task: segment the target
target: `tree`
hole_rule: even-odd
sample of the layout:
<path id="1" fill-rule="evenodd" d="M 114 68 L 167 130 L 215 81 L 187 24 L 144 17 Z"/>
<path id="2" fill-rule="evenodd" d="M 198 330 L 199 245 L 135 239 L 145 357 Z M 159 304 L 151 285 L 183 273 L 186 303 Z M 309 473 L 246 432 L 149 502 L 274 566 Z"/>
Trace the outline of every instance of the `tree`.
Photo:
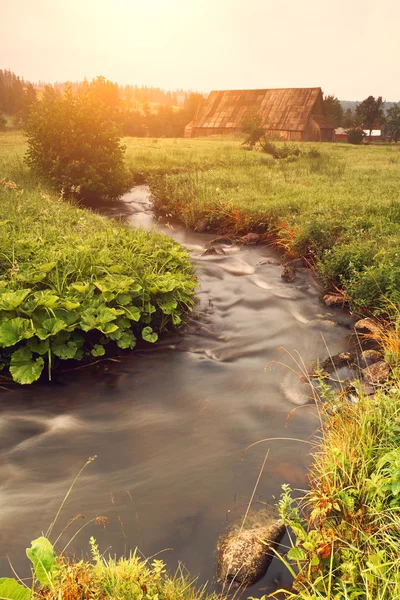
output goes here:
<path id="1" fill-rule="evenodd" d="M 387 111 L 386 118 L 386 132 L 390 139 L 397 143 L 400 138 L 400 103 L 394 105 Z"/>
<path id="2" fill-rule="evenodd" d="M 369 130 L 369 138 L 371 141 L 372 130 L 374 126 L 380 124 L 384 117 L 384 113 L 383 108 L 384 102 L 381 96 L 375 99 L 373 96 L 368 96 L 361 104 L 357 105 L 356 110 L 356 114 L 361 120 L 364 129 Z"/>
<path id="3" fill-rule="evenodd" d="M 327 117 L 331 121 L 335 128 L 339 127 L 342 125 L 344 113 L 343 108 L 340 102 L 336 97 L 332 95 L 327 95 L 329 96 L 324 97 L 324 105 Z"/>
<path id="4" fill-rule="evenodd" d="M 359 145 L 363 142 L 364 137 L 364 133 L 363 132 L 360 128 L 354 127 L 348 130 L 348 143 Z"/>
<path id="5" fill-rule="evenodd" d="M 31 83 L 28 83 L 25 89 L 24 94 L 20 101 L 20 107 L 17 114 L 18 120 L 24 124 L 27 122 L 31 108 L 38 102 L 36 91 L 34 87 Z"/>
<path id="6" fill-rule="evenodd" d="M 79 197 L 111 199 L 117 198 L 127 189 L 128 181 L 123 159 L 125 148 L 121 146 L 118 127 L 112 117 L 112 110 L 93 94 L 87 84 L 79 93 L 74 94 L 71 88 L 60 94 L 48 85 L 42 99 L 31 111 L 25 128 L 28 140 L 27 162 L 42 178 L 58 189 L 63 188 L 66 194 L 79 191 Z"/>
<path id="7" fill-rule="evenodd" d="M 90 92 L 112 109 L 117 109 L 120 105 L 120 99 L 119 88 L 117 84 L 110 81 L 101 76 L 99 76 L 90 82 L 89 86 Z M 85 88 L 85 84 L 83 84 L 83 91 Z"/>
<path id="8" fill-rule="evenodd" d="M 260 114 L 256 112 L 253 112 L 244 117 L 241 123 L 240 129 L 242 133 L 248 134 L 244 141 L 243 145 L 247 146 L 252 149 L 259 140 L 265 136 L 266 128 L 262 124 L 262 118 Z"/>

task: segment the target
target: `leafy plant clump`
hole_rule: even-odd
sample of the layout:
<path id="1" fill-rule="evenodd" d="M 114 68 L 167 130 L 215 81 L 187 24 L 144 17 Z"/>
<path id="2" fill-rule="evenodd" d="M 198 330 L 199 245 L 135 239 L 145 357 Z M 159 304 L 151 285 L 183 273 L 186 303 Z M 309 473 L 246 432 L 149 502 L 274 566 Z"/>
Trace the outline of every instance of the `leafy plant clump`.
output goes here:
<path id="1" fill-rule="evenodd" d="M 95 199 L 113 199 L 119 197 L 128 187 L 127 173 L 124 164 L 124 148 L 120 143 L 119 131 L 110 108 L 95 95 L 88 85 L 78 93 L 74 94 L 70 88 L 63 95 L 50 87 L 46 88 L 42 100 L 33 106 L 26 126 L 26 133 L 28 141 L 27 162 L 42 179 L 58 190 L 63 189 L 66 194 L 75 194 L 80 197 Z"/>
<path id="2" fill-rule="evenodd" d="M 23 191 L 13 182 L 2 180 L 0 193 L 0 369 L 8 369 L 14 381 L 26 385 L 38 379 L 46 366 L 50 377 L 52 367 L 59 361 L 103 356 L 110 347 L 123 349 L 134 348 L 138 338 L 154 344 L 162 330 L 179 325 L 193 305 L 193 292 L 196 283 L 191 263 L 185 250 L 169 238 L 142 230 L 135 230 L 75 207 L 58 198 L 39 191 Z"/>
<path id="3" fill-rule="evenodd" d="M 348 130 L 348 143 L 355 145 L 361 145 L 364 139 L 364 135 L 363 131 L 359 128 L 352 128 Z"/>
<path id="4" fill-rule="evenodd" d="M 400 395 L 398 383 L 393 381 L 395 386 L 388 392 L 377 393 L 374 398 L 362 398 L 357 404 L 349 404 L 333 397 L 320 407 L 323 420 L 320 439 L 310 476 L 310 489 L 302 498 L 294 499 L 289 487 L 285 486 L 279 505 L 281 515 L 294 535 L 291 548 L 284 560 L 295 579 L 293 591 L 285 593 L 288 599 L 304 600 L 361 598 L 365 600 L 381 600 L 400 598 L 400 560 L 398 551 L 400 524 Z"/>

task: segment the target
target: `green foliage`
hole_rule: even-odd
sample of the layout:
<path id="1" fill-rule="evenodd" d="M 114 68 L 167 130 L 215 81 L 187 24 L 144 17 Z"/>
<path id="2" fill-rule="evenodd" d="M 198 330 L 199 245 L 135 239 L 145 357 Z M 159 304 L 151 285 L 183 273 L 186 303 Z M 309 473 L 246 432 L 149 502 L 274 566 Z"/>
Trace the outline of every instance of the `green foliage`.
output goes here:
<path id="1" fill-rule="evenodd" d="M 358 145 L 362 144 L 364 138 L 364 134 L 362 130 L 359 128 L 352 128 L 348 130 L 348 143 L 356 145 Z"/>
<path id="2" fill-rule="evenodd" d="M 272 142 L 266 137 L 260 142 L 262 151 L 266 153 L 271 155 L 275 160 L 282 159 L 287 159 L 291 157 L 297 158 L 301 153 L 300 147 L 292 143 L 286 143 L 286 142 L 281 145 L 276 144 Z M 318 152 L 314 148 L 312 155 L 313 158 L 313 153 Z"/>
<path id="3" fill-rule="evenodd" d="M 129 187 L 123 160 L 124 150 L 120 143 L 118 128 L 113 118 L 112 110 L 98 98 L 97 92 L 87 86 L 75 95 L 70 88 L 62 95 L 47 87 L 41 101 L 32 107 L 26 126 L 28 145 L 27 162 L 41 178 L 58 190 L 63 189 L 66 194 L 76 193 L 79 197 L 102 199 L 113 199 L 118 197 Z"/>
<path id="4" fill-rule="evenodd" d="M 46 586 L 52 585 L 52 572 L 54 571 L 56 564 L 56 560 L 54 550 L 52 545 L 48 539 L 42 536 L 42 537 L 36 539 L 31 542 L 31 547 L 26 549 L 26 554 L 33 565 L 35 576 L 41 585 Z"/>
<path id="5" fill-rule="evenodd" d="M 0 578 L 0 596 L 1 600 L 30 600 L 31 596 L 31 590 L 23 585 L 18 583 L 15 579 L 9 578 Z"/>
<path id="6" fill-rule="evenodd" d="M 310 481 L 310 490 L 295 500 L 289 486 L 284 485 L 278 509 L 290 531 L 291 549 L 282 560 L 296 579 L 293 592 L 284 592 L 286 598 L 299 600 L 361 598 L 368 600 L 383 600 L 400 597 L 400 560 L 398 552 L 398 534 L 400 526 L 400 411 L 398 382 L 393 382 L 396 386 L 388 393 L 378 392 L 372 400 L 363 397 L 358 404 L 350 405 L 337 397 L 325 399 L 325 404 L 319 406 L 319 413 L 322 417 L 322 437 L 318 439 Z"/>
<path id="7" fill-rule="evenodd" d="M 386 134 L 391 138 L 389 139 L 393 140 L 396 144 L 400 138 L 400 103 L 393 105 L 387 112 L 385 126 Z"/>
<path id="8" fill-rule="evenodd" d="M 261 115 L 257 113 L 253 113 L 246 116 L 243 120 L 240 127 L 240 131 L 247 135 L 242 145 L 244 145 L 251 149 L 256 145 L 265 134 L 266 129 L 263 125 L 263 121 Z"/>
<path id="9" fill-rule="evenodd" d="M 374 127 L 381 124 L 384 117 L 384 113 L 383 109 L 384 103 L 382 97 L 375 98 L 372 96 L 370 96 L 367 98 L 356 107 L 356 114 L 360 120 L 362 124 L 363 128 L 371 131 Z"/>
<path id="10" fill-rule="evenodd" d="M 324 105 L 327 117 L 334 126 L 336 128 L 342 126 L 343 122 L 344 114 L 343 108 L 340 102 L 336 97 L 332 95 L 324 96 Z"/>
<path id="11" fill-rule="evenodd" d="M 179 325 L 193 305 L 193 291 L 196 283 L 187 252 L 169 238 L 142 230 L 133 230 L 121 224 L 82 210 L 38 190 L 22 190 L 4 179 L 0 189 L 0 333 L 0 362 L 17 383 L 28 384 L 38 379 L 44 370 L 50 371 L 61 360 L 99 358 L 109 352 L 135 348 L 137 337 L 153 344 L 161 331 Z"/>

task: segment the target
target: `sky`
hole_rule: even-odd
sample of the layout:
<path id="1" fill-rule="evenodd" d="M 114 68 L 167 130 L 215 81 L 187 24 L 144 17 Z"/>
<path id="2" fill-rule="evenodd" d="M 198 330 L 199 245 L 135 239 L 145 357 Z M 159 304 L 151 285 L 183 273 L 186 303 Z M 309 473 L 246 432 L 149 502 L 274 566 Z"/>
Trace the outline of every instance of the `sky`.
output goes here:
<path id="1" fill-rule="evenodd" d="M 380 96 L 389 101 L 400 101 L 400 0 L 0 0 L 0 68 L 8 68 L 27 80 L 35 82 L 76 81 L 101 75 L 118 83 L 207 92 L 213 89 L 242 89 L 321 86 L 325 94 L 333 94 L 342 100 L 361 100 L 369 95 Z"/>

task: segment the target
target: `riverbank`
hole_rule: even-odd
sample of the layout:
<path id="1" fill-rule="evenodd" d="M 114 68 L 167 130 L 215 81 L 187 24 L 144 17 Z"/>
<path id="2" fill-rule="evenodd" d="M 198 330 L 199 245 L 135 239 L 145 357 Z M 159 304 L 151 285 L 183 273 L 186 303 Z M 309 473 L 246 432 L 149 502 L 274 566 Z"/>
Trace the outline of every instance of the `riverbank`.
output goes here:
<path id="1" fill-rule="evenodd" d="M 393 382 L 376 386 L 376 396 L 364 398 L 362 392 L 353 407 L 348 401 L 348 390 L 340 398 L 324 395 L 320 452 L 316 453 L 310 493 L 304 500 L 316 510 L 303 512 L 307 522 L 298 523 L 301 516 L 288 512 L 289 498 L 287 494 L 282 505 L 288 524 L 297 535 L 298 546 L 288 557 L 297 562 L 302 573 L 298 580 L 301 590 L 293 596 L 304 599 L 319 598 L 350 597 L 355 594 L 369 600 L 396 598 L 400 567 L 394 549 L 398 527 L 397 518 L 396 456 L 391 454 L 398 446 L 397 432 L 399 417 L 396 409 L 398 386 L 395 374 L 398 365 L 399 329 L 396 325 L 397 272 L 396 253 L 392 251 L 398 241 L 394 188 L 398 175 L 397 155 L 388 155 L 386 151 L 399 152 L 394 148 L 349 148 L 341 146 L 322 146 L 320 152 L 337 153 L 336 158 L 358 159 L 350 166 L 337 170 L 338 163 L 328 161 L 321 173 L 311 171 L 321 158 L 305 156 L 293 161 L 275 162 L 267 156 L 242 150 L 236 142 L 219 142 L 196 140 L 139 140 L 131 140 L 132 172 L 138 179 L 149 178 L 160 209 L 192 226 L 206 220 L 205 229 L 238 235 L 254 231 L 294 254 L 304 254 L 318 264 L 323 275 L 330 256 L 342 252 L 345 278 L 325 278 L 326 285 L 335 285 L 345 291 L 353 306 L 388 312 L 388 297 L 392 302 L 392 330 L 383 329 L 377 337 L 384 345 L 385 357 L 391 364 Z M 376 273 L 387 283 L 386 299 L 382 300 L 374 278 Z M 306 249 L 297 243 L 301 224 L 308 231 Z M 208 155 L 212 146 L 208 171 L 196 171 Z M 365 268 L 366 249 L 375 262 Z M 270 187 L 265 187 L 266 172 L 271 174 Z M 171 207 L 167 203 L 166 190 L 171 191 Z M 275 215 L 276 221 L 268 221 L 264 215 Z M 333 197 L 334 219 L 331 224 L 332 212 L 330 202 Z M 377 544 L 372 544 L 372 534 L 376 534 Z"/>
<path id="2" fill-rule="evenodd" d="M 400 176 L 400 150 L 394 147 L 353 147 L 346 145 L 300 146 L 302 154 L 277 161 L 260 153 L 243 151 L 236 142 L 214 142 L 221 152 L 211 167 L 197 169 L 185 141 L 179 150 L 170 146 L 168 160 L 161 160 L 166 172 L 156 168 L 158 147 L 148 140 L 147 151 L 131 148 L 132 158 L 138 151 L 140 167 L 150 182 L 157 209 L 182 221 L 186 226 L 235 237 L 257 232 L 259 241 L 275 244 L 292 257 L 304 257 L 317 268 L 327 288 L 355 310 L 386 317 L 386 321 L 368 330 L 364 339 L 374 339 L 392 370 L 391 381 L 376 383 L 373 396 L 367 396 L 359 383 L 337 395 L 332 394 L 321 379 L 322 397 L 317 401 L 321 423 L 310 476 L 310 490 L 298 500 L 293 500 L 287 487 L 280 502 L 281 513 L 294 536 L 292 549 L 284 560 L 295 578 L 295 592 L 283 592 L 287 598 L 306 600 L 361 597 L 369 600 L 400 599 L 400 562 L 397 551 L 398 543 L 400 495 L 399 456 L 399 388 L 398 377 L 400 337 L 399 330 L 400 260 L 398 251 L 400 239 L 398 184 Z M 212 142 L 197 140 L 202 153 Z"/>
<path id="3" fill-rule="evenodd" d="M 52 368 L 61 360 L 89 360 L 122 349 L 135 348 L 137 340 L 154 344 L 161 332 L 179 325 L 194 305 L 193 297 L 196 281 L 188 253 L 170 238 L 140 229 L 134 229 L 79 208 L 65 200 L 62 193 L 57 195 L 38 184 L 21 163 L 18 155 L 12 157 L 8 151 L 2 164 L 0 186 L 0 349 L 1 363 L 6 383 L 8 372 L 16 383 L 28 384 L 38 379 L 44 371 L 50 379 Z"/>

